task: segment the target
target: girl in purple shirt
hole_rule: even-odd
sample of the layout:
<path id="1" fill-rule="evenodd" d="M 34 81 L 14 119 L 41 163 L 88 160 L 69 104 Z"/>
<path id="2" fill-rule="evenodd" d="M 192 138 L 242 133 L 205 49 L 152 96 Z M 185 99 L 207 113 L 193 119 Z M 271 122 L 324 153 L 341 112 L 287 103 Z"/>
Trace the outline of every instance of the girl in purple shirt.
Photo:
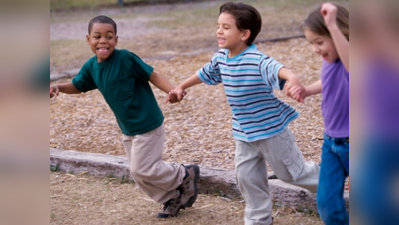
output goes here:
<path id="1" fill-rule="evenodd" d="M 349 60 L 349 11 L 341 6 L 330 3 L 324 3 L 322 6 L 311 12 L 301 27 L 307 39 L 312 46 L 314 52 L 322 56 L 323 60 L 321 76 L 320 80 L 306 87 L 306 91 L 302 91 L 295 87 L 288 90 L 288 95 L 298 101 L 303 102 L 306 97 L 317 94 L 322 93 L 322 112 L 324 119 L 324 123 L 325 131 L 321 157 L 321 166 L 319 184 L 317 192 L 317 204 L 319 215 L 326 225 L 342 225 L 349 224 L 349 216 L 346 210 L 345 202 L 343 197 L 345 181 L 349 174 Z"/>

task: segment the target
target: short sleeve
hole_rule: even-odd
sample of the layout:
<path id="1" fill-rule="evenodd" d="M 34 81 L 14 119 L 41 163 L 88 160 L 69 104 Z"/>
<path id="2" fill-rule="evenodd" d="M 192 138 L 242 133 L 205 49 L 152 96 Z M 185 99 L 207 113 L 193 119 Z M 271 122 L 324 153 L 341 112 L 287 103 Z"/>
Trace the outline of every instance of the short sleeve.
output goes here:
<path id="1" fill-rule="evenodd" d="M 285 80 L 279 78 L 278 74 L 280 70 L 281 69 L 285 67 L 285 66 L 277 61 L 271 57 L 267 56 L 263 56 L 260 61 L 259 68 L 263 78 L 265 80 L 266 84 L 275 89 L 277 89 L 282 90 L 285 84 Z"/>
<path id="2" fill-rule="evenodd" d="M 72 82 L 77 89 L 82 92 L 86 92 L 92 90 L 97 89 L 97 87 L 93 79 L 92 80 L 89 63 L 88 61 L 81 69 L 78 74 L 78 75 L 73 78 Z"/>
<path id="3" fill-rule="evenodd" d="M 216 85 L 222 83 L 222 80 L 219 67 L 218 64 L 218 60 L 219 58 L 218 53 L 216 53 L 211 60 L 211 61 L 204 65 L 201 69 L 197 71 L 197 75 L 200 80 L 204 83 L 210 85 Z"/>
<path id="4" fill-rule="evenodd" d="M 144 62 L 140 57 L 131 52 L 130 51 L 129 57 L 132 62 L 132 65 L 131 70 L 133 75 L 137 78 L 145 81 L 149 81 L 151 75 L 154 69 L 149 65 Z"/>

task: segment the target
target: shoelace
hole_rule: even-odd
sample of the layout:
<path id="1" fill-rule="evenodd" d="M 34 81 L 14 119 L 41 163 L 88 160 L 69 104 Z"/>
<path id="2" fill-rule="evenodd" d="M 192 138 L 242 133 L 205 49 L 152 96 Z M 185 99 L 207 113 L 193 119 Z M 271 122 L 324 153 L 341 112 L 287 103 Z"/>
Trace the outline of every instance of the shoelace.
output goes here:
<path id="1" fill-rule="evenodd" d="M 171 199 L 165 203 L 164 202 L 164 206 L 163 210 L 166 211 L 169 207 L 171 208 L 175 208 L 179 205 L 180 201 L 180 197 L 179 199 L 180 195 L 178 198 Z"/>
<path id="2" fill-rule="evenodd" d="M 186 178 L 188 179 L 183 180 L 183 181 L 180 187 L 180 191 L 183 193 L 185 193 L 187 189 L 188 190 L 190 186 L 190 183 L 191 177 Z"/>

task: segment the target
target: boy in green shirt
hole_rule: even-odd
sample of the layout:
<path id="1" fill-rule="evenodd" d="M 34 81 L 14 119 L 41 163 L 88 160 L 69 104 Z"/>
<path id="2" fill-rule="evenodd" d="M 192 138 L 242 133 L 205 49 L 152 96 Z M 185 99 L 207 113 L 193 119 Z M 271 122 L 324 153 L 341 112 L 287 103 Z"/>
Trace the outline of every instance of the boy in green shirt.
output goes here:
<path id="1" fill-rule="evenodd" d="M 153 71 L 152 67 L 143 62 L 140 58 L 130 51 L 115 49 L 118 40 L 116 23 L 110 18 L 105 16 L 98 16 L 89 21 L 87 41 L 95 55 L 84 64 L 79 73 L 71 82 L 50 85 L 50 98 L 58 96 L 60 92 L 68 94 L 77 94 L 95 89 L 99 90 L 114 113 L 119 126 L 123 134 L 123 142 L 129 163 L 131 174 L 137 185 L 150 197 L 155 201 L 164 205 L 163 211 L 158 213 L 157 217 L 164 218 L 177 216 L 178 211 L 187 207 L 191 207 L 195 201 L 198 193 L 197 182 L 199 175 L 199 167 L 195 165 L 186 166 L 162 161 L 164 137 L 163 115 L 150 86 L 149 82 L 166 93 L 170 92 L 174 87 L 164 77 Z M 177 100 L 171 99 L 172 104 Z"/>

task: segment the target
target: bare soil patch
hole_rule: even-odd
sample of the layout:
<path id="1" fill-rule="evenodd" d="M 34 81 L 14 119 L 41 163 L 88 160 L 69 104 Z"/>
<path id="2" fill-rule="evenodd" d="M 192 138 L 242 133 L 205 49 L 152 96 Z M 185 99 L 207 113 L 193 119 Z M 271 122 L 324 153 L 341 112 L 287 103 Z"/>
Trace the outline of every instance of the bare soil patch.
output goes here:
<path id="1" fill-rule="evenodd" d="M 156 213 L 162 209 L 162 205 L 155 202 L 148 198 L 143 191 L 132 183 L 124 183 L 119 179 L 111 177 L 97 177 L 85 174 L 50 173 L 50 224 L 58 225 L 71 224 L 96 224 L 122 224 L 147 225 L 151 224 L 164 225 L 178 225 L 182 224 L 197 225 L 220 224 L 239 225 L 243 224 L 243 216 L 245 205 L 241 199 L 230 200 L 216 195 L 199 195 L 193 207 L 181 210 L 176 218 L 160 219 L 156 218 Z M 273 212 L 274 220 L 275 224 L 287 225 L 298 224 L 323 224 L 315 212 L 292 208 L 275 206 Z"/>

